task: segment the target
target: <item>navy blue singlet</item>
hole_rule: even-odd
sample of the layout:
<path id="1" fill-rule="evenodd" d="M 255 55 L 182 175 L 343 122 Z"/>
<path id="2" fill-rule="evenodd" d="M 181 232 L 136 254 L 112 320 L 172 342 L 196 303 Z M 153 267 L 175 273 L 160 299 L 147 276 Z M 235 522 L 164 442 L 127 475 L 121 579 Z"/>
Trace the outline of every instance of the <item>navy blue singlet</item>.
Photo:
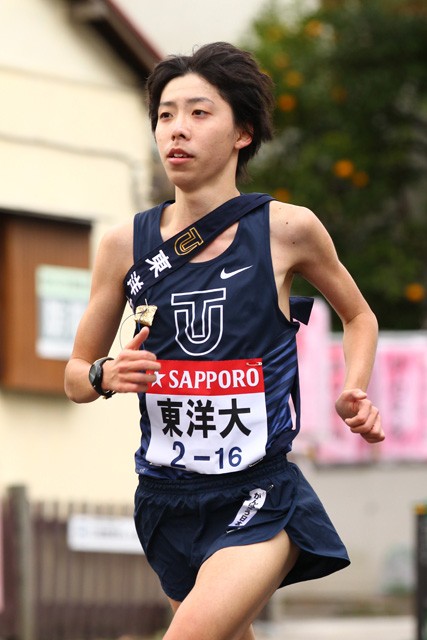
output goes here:
<path id="1" fill-rule="evenodd" d="M 188 262 L 146 291 L 140 300 L 137 294 L 130 303 L 135 307 L 146 302 L 159 307 L 144 348 L 155 353 L 163 368 L 146 394 L 140 394 L 141 428 L 141 445 L 135 456 L 137 473 L 163 478 L 188 477 L 195 473 L 216 474 L 240 471 L 268 456 L 288 452 L 298 429 L 293 423 L 289 403 L 291 392 L 297 388 L 298 372 L 295 337 L 300 323 L 286 318 L 279 308 L 270 248 L 269 208 L 268 202 L 240 219 L 234 240 L 225 252 L 212 260 L 194 263 Z M 134 263 L 162 243 L 160 224 L 161 214 L 167 202 L 137 215 L 134 221 Z"/>

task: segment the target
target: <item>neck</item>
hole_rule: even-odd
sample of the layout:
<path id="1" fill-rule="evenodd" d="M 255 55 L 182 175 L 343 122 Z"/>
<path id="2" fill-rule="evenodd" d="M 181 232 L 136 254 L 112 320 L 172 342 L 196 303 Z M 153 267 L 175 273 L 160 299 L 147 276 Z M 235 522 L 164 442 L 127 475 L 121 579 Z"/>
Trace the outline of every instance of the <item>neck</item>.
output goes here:
<path id="1" fill-rule="evenodd" d="M 186 226 L 192 222 L 196 221 L 225 202 L 240 195 L 240 193 L 235 185 L 229 187 L 229 189 L 216 190 L 205 190 L 194 192 L 185 192 L 176 187 L 175 196 L 175 203 L 171 207 L 167 207 L 165 214 L 169 210 L 170 217 L 181 226 Z"/>

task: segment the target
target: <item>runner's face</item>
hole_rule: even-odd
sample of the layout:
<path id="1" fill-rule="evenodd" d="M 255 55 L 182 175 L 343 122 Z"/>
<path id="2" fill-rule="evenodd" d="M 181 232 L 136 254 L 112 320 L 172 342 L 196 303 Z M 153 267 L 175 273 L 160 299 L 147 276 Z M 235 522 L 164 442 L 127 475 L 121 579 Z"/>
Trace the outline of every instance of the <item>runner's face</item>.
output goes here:
<path id="1" fill-rule="evenodd" d="M 231 177 L 234 182 L 239 149 L 251 142 L 250 137 L 235 126 L 232 108 L 221 96 L 216 88 L 197 74 L 191 73 L 174 79 L 167 84 L 162 92 L 155 135 L 159 153 L 169 179 L 178 187 L 184 190 L 195 190 L 207 184 L 215 185 L 222 176 Z"/>

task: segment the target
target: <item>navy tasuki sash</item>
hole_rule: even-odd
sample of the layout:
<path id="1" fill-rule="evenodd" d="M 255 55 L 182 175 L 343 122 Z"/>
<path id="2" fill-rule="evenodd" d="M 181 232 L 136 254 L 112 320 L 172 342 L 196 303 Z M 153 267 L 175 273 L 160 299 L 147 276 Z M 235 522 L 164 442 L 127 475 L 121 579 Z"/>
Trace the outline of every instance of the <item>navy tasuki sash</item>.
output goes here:
<path id="1" fill-rule="evenodd" d="M 218 236 L 223 231 L 249 212 L 274 199 L 269 194 L 253 193 L 240 195 L 224 203 L 160 245 L 150 251 L 133 265 L 124 278 L 124 284 L 126 296 L 132 308 L 136 309 L 139 300 L 144 301 L 144 292 L 171 273 L 179 268 L 196 255 Z"/>
<path id="2" fill-rule="evenodd" d="M 165 277 L 181 267 L 210 243 L 223 231 L 245 215 L 268 202 L 274 200 L 271 195 L 259 193 L 252 193 L 240 195 L 224 203 L 175 235 L 148 252 L 131 267 L 124 278 L 125 293 L 131 307 L 134 312 L 139 310 L 138 303 L 146 310 L 153 308 L 155 313 L 156 308 L 147 304 L 144 295 L 147 290 Z M 307 325 L 313 303 L 313 298 L 295 296 L 291 296 L 290 301 L 291 317 Z M 145 322 L 141 323 L 150 325 L 151 321 Z"/>

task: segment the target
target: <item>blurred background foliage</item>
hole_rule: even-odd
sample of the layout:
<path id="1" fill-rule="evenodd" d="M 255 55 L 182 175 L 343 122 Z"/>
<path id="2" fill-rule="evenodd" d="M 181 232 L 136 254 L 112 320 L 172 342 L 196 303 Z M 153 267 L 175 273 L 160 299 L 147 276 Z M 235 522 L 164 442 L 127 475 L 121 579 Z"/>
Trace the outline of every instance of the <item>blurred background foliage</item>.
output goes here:
<path id="1" fill-rule="evenodd" d="M 264 148 L 251 168 L 251 190 L 269 192 L 281 200 L 308 207 L 316 213 L 331 233 L 341 259 L 353 275 L 378 317 L 381 329 L 427 329 L 427 4 L 425 0 L 325 0 L 311 11 L 297 0 L 289 10 L 272 1 L 257 19 L 243 45 L 254 53 L 263 68 L 273 78 L 276 93 L 275 140 Z M 298 279 L 295 290 L 300 293 L 311 293 L 309 285 Z"/>

